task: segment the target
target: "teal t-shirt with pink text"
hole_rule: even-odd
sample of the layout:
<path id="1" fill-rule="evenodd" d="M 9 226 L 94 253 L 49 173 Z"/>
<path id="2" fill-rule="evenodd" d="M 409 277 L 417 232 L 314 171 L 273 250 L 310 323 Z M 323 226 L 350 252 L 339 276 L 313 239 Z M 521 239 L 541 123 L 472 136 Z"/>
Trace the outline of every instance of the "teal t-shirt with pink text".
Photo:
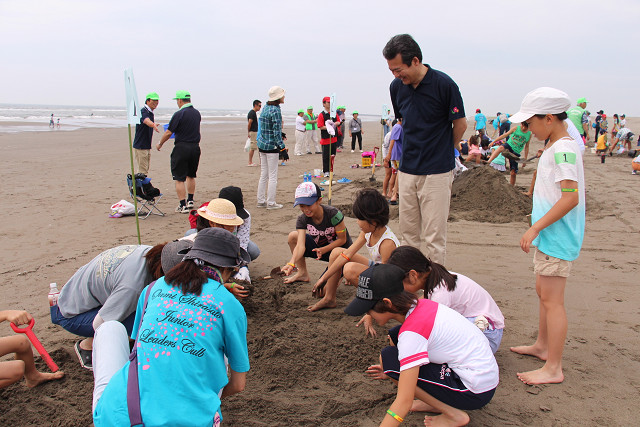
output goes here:
<path id="1" fill-rule="evenodd" d="M 224 356 L 228 358 L 229 367 L 236 372 L 248 372 L 249 364 L 246 336 L 247 321 L 244 309 L 237 299 L 221 284 L 211 279 L 204 284 L 200 295 L 182 294 L 179 288 L 168 285 L 162 278 L 157 280 L 151 292 L 138 339 L 138 369 L 142 418 L 146 426 L 212 426 L 216 412 L 220 412 L 220 400 L 217 394 L 228 382 Z M 94 413 L 94 425 L 99 426 L 129 426 L 129 419 L 126 397 L 129 362 L 112 377 L 99 400 Z M 146 287 L 138 301 L 133 337 L 137 335 Z"/>

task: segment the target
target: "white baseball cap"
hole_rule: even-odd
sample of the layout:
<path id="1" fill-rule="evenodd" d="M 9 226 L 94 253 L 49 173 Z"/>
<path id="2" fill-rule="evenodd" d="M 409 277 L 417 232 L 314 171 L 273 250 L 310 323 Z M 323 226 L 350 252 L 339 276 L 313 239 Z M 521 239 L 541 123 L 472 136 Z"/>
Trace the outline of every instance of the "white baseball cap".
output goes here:
<path id="1" fill-rule="evenodd" d="M 571 107 L 571 102 L 569 96 L 564 92 L 554 88 L 546 87 L 540 87 L 528 93 L 523 100 L 519 111 L 509 118 L 512 123 L 520 123 L 527 120 L 537 114 L 557 114 L 565 112 Z"/>

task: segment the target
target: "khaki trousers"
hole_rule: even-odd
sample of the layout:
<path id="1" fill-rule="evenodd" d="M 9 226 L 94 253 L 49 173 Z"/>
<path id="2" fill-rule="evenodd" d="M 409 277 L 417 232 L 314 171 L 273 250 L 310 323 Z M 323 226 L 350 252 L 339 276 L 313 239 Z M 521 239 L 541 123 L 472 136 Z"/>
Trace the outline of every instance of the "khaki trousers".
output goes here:
<path id="1" fill-rule="evenodd" d="M 148 175 L 149 168 L 150 164 L 150 150 L 134 149 L 134 155 L 137 168 L 137 173 L 142 173 Z"/>
<path id="2" fill-rule="evenodd" d="M 453 173 L 451 172 L 429 175 L 414 175 L 398 172 L 399 184 L 399 217 L 400 227 L 404 243 L 419 249 L 431 260 L 445 266 L 447 222 L 449 211 Z"/>

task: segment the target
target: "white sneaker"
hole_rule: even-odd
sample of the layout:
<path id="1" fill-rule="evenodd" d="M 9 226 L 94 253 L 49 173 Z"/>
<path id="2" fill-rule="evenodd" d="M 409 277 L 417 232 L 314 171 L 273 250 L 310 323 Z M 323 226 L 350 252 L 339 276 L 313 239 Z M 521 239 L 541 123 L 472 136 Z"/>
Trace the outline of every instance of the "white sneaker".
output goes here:
<path id="1" fill-rule="evenodd" d="M 363 151 L 364 150 L 360 149 L 360 152 L 363 153 Z"/>
<path id="2" fill-rule="evenodd" d="M 351 149 L 351 153 L 354 153 L 356 151 L 352 150 Z"/>
<path id="3" fill-rule="evenodd" d="M 184 213 L 188 214 L 190 211 L 190 209 L 185 206 L 179 205 L 175 210 L 175 212 L 180 213 Z"/>
<path id="4" fill-rule="evenodd" d="M 260 208 L 265 208 L 267 207 L 267 203 L 265 202 L 261 203 L 257 203 L 257 207 Z"/>
<path id="5" fill-rule="evenodd" d="M 329 172 L 324 172 L 324 177 L 329 177 L 330 176 Z"/>
<path id="6" fill-rule="evenodd" d="M 186 202 L 186 207 L 191 209 L 194 208 L 194 201 L 190 200 Z"/>
<path id="7" fill-rule="evenodd" d="M 284 207 L 283 206 L 282 204 L 274 203 L 275 204 L 267 205 L 267 209 L 270 210 L 280 209 Z"/>

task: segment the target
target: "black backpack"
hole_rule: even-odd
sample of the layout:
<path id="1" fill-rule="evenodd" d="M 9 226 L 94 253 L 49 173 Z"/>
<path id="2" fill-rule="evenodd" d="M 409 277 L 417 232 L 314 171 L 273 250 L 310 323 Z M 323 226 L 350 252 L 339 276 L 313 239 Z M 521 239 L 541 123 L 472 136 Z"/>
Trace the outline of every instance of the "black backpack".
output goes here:
<path id="1" fill-rule="evenodd" d="M 160 196 L 161 192 L 151 184 L 151 179 L 144 174 L 140 173 L 135 175 L 136 191 L 136 195 L 141 198 L 147 200 L 152 200 L 156 197 Z M 131 178 L 130 173 L 127 177 Z"/>

